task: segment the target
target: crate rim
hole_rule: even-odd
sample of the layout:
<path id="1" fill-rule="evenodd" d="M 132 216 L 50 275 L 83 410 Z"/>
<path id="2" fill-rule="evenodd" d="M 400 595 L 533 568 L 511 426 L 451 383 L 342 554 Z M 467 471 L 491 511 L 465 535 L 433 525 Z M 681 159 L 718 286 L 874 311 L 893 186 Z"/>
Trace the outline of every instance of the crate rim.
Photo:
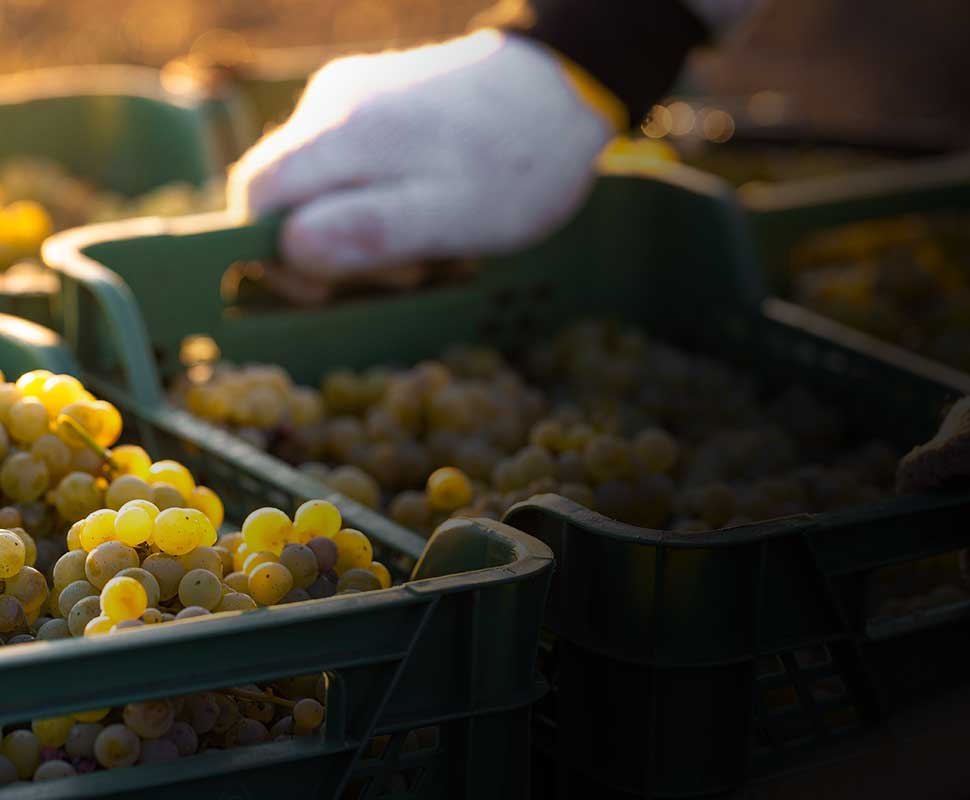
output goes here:
<path id="1" fill-rule="evenodd" d="M 189 645 L 204 640 L 235 638 L 242 634 L 253 635 L 281 626 L 340 618 L 393 608 L 434 604 L 437 596 L 536 579 L 554 567 L 552 550 L 542 541 L 506 524 L 485 518 L 455 518 L 444 523 L 429 541 L 426 552 L 430 551 L 435 538 L 446 537 L 450 531 L 471 526 L 481 534 L 500 539 L 509 547 L 513 558 L 504 564 L 445 575 L 411 580 L 397 586 L 353 596 L 337 596 L 248 611 L 229 611 L 181 621 L 177 624 L 150 626 L 127 632 L 140 638 L 124 635 L 67 639 L 54 642 L 35 643 L 29 647 L 3 649 L 0 653 L 0 675 L 66 662 L 79 654 L 109 660 L 113 655 L 131 651 L 133 646 L 143 651 L 161 651 L 174 644 Z M 87 700 L 77 704 L 63 703 L 46 710 L 57 714 L 91 707 Z M 21 716 L 0 713 L 3 723 L 19 721 Z"/>
<path id="2" fill-rule="evenodd" d="M 34 101 L 72 97 L 128 96 L 155 100 L 190 109 L 200 106 L 208 99 L 201 88 L 189 80 L 179 83 L 177 88 L 166 84 L 159 70 L 146 66 L 120 64 L 41 68 L 0 77 L 0 105 L 20 105 Z"/>

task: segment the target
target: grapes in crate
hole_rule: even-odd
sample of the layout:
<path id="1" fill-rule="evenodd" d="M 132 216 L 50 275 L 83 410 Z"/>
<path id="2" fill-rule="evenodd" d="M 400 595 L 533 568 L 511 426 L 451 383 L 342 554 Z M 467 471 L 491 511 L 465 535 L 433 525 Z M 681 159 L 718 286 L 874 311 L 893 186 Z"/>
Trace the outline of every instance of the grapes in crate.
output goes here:
<path id="1" fill-rule="evenodd" d="M 215 342 L 171 386 L 172 399 L 194 413 L 293 463 L 332 489 L 383 512 L 410 529 L 427 534 L 451 514 L 499 517 L 512 505 L 537 493 L 554 492 L 623 522 L 694 533 L 797 513 L 832 510 L 866 503 L 890 491 L 898 455 L 882 440 L 857 441 L 840 411 L 801 386 L 775 386 L 729 364 L 648 339 L 639 330 L 603 320 L 580 323 L 509 358 L 489 347 L 452 347 L 436 359 L 405 368 L 382 364 L 362 371 L 339 369 L 323 375 L 319 390 L 295 385 L 283 369 L 273 365 L 237 365 L 219 361 Z"/>

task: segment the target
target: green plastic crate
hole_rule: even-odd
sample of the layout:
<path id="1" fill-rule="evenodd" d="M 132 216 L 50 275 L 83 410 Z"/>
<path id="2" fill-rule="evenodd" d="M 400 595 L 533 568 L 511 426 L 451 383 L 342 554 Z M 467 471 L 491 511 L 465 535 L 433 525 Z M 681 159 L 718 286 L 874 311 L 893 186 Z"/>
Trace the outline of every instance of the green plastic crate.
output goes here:
<path id="1" fill-rule="evenodd" d="M 53 160 L 75 175 L 131 197 L 175 180 L 201 185 L 224 165 L 218 145 L 211 135 L 210 121 L 214 110 L 199 92 L 186 85 L 181 92 L 166 90 L 157 71 L 138 67 L 100 66 L 50 69 L 17 74 L 0 80 L 0 161 L 27 156 Z"/>
<path id="2" fill-rule="evenodd" d="M 902 215 L 968 209 L 970 205 L 970 153 L 964 152 L 935 158 L 927 158 L 889 167 L 875 168 L 844 176 L 789 182 L 777 185 L 753 184 L 739 189 L 740 201 L 748 212 L 758 245 L 759 256 L 773 287 L 785 294 L 789 291 L 788 257 L 792 248 L 806 237 L 819 231 L 841 225 Z"/>
<path id="3" fill-rule="evenodd" d="M 183 182 L 199 186 L 222 171 L 251 137 L 238 131 L 241 115 L 229 101 L 209 100 L 186 80 L 179 89 L 167 88 L 155 69 L 123 66 L 100 66 L 44 69 L 0 78 L 0 162 L 27 157 L 51 160 L 73 174 L 104 188 L 132 197 L 168 183 Z M 50 296 L 47 292 L 0 293 L 0 310 L 47 324 L 51 322 Z"/>
<path id="4" fill-rule="evenodd" d="M 734 194 L 722 182 L 678 165 L 659 165 L 653 178 L 603 177 L 579 216 L 556 236 L 523 253 L 486 262 L 469 282 L 394 297 L 356 298 L 318 310 L 264 310 L 223 304 L 218 291 L 221 274 L 233 262 L 275 258 L 278 220 L 231 228 L 221 214 L 171 221 L 148 220 L 76 231 L 49 240 L 44 258 L 65 277 L 64 328 L 66 338 L 87 369 L 117 383 L 139 403 L 157 402 L 162 390 L 150 358 L 156 353 L 166 371 L 175 370 L 181 337 L 202 331 L 216 338 L 228 359 L 281 362 L 300 381 L 314 382 L 327 367 L 417 361 L 456 341 L 483 341 L 509 348 L 584 316 L 610 315 L 643 325 L 648 333 L 731 360 L 773 379 L 806 382 L 839 401 L 851 423 L 907 446 L 933 435 L 944 403 L 970 391 L 970 379 L 765 295 L 754 265 L 752 238 Z M 826 668 L 844 685 L 860 732 L 880 723 L 896 704 L 965 673 L 970 661 L 970 625 L 963 616 L 873 628 L 864 619 L 858 576 L 886 564 L 905 563 L 970 546 L 970 493 L 890 499 L 860 511 L 790 518 L 707 536 L 688 537 L 612 524 L 597 515 L 545 499 L 512 511 L 509 521 L 545 540 L 568 566 L 552 586 L 547 625 L 558 643 L 547 669 L 558 689 L 538 731 L 555 764 L 548 775 L 560 792 L 604 796 L 607 791 L 668 797 L 711 794 L 741 786 L 754 775 L 786 768 L 848 741 L 822 725 L 812 708 L 789 712 L 785 725 L 810 724 L 805 736 L 774 748 L 755 738 L 759 723 L 757 669 L 763 657 L 786 666 L 818 645 L 829 654 Z M 801 690 L 803 678 L 785 666 L 772 681 Z M 573 530 L 583 531 L 577 558 L 563 549 Z M 671 595 L 671 575 L 684 589 Z M 916 672 L 913 654 L 926 663 Z"/>
<path id="5" fill-rule="evenodd" d="M 40 800 L 50 798 L 191 798 L 277 796 L 281 797 L 434 798 L 528 798 L 530 706 L 543 689 L 534 670 L 536 645 L 552 562 L 547 546 L 506 526 L 488 521 L 454 520 L 439 528 L 407 584 L 378 592 L 289 605 L 186 624 L 160 626 L 128 636 L 46 643 L 0 649 L 0 724 L 319 671 L 328 672 L 327 723 L 319 735 L 225 751 L 212 751 L 164 765 L 143 765 L 38 784 L 18 784 L 1 790 L 5 800 Z M 374 736 L 389 736 L 381 752 L 368 747 Z M 410 733 L 418 731 L 416 751 L 404 743 Z"/>

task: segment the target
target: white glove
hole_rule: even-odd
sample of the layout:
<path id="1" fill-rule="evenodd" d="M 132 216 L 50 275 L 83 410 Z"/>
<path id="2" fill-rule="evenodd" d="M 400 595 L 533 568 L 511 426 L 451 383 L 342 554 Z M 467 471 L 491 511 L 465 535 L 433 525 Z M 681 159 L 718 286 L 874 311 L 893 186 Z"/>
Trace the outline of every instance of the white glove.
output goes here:
<path id="1" fill-rule="evenodd" d="M 455 257 L 512 250 L 544 236 L 566 221 L 581 204 L 593 180 L 595 158 L 614 132 L 606 119 L 580 99 L 552 54 L 540 45 L 490 29 L 443 43 L 411 50 L 347 58 L 328 64 L 313 78 L 291 118 L 245 154 L 229 175 L 230 206 L 249 215 L 281 208 L 293 208 L 282 229 L 282 250 L 289 263 L 306 274 L 338 280 L 368 272 L 374 265 L 436 257 Z"/>

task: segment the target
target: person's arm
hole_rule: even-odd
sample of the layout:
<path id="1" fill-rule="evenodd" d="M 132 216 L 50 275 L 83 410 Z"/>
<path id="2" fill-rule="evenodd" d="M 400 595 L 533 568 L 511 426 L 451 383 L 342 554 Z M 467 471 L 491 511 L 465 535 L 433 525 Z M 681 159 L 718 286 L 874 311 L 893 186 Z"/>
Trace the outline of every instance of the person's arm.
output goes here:
<path id="1" fill-rule="evenodd" d="M 681 0 L 608 0 L 601 2 L 586 0 L 533 0 L 528 3 L 503 4 L 488 18 L 489 22 L 544 44 L 581 67 L 615 95 L 626 109 L 630 122 L 635 124 L 645 116 L 651 107 L 672 85 L 690 49 L 708 39 L 709 25 Z M 719 5 L 738 5 L 736 0 Z"/>
<path id="2" fill-rule="evenodd" d="M 490 28 L 433 46 L 342 59 L 327 65 L 312 79 L 291 118 L 245 154 L 229 175 L 230 205 L 250 215 L 288 208 L 280 245 L 289 265 L 311 283 L 373 273 L 375 266 L 421 259 L 507 252 L 540 239 L 567 221 L 581 205 L 595 177 L 595 160 L 606 144 L 669 86 L 689 46 L 703 38 L 704 26 L 675 0 L 544 0 L 543 12 L 516 30 Z M 718 7 L 748 0 L 703 0 Z M 610 56 L 610 41 L 623 45 Z"/>

